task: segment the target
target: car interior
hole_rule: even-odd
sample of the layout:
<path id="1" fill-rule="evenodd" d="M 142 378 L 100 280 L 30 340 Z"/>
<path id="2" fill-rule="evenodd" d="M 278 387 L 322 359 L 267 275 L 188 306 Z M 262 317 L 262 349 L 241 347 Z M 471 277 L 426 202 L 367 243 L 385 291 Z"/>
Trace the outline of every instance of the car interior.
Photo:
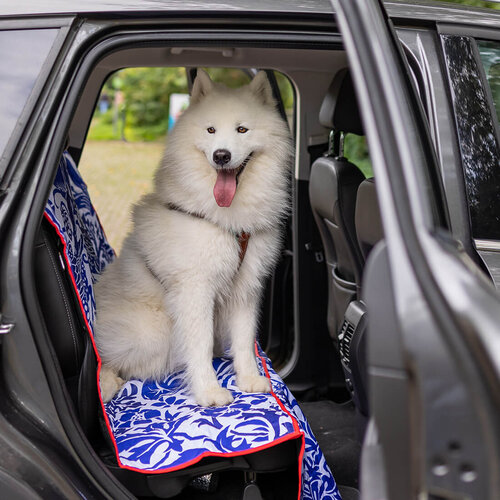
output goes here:
<path id="1" fill-rule="evenodd" d="M 267 285 L 258 337 L 274 366 L 298 400 L 312 428 L 345 500 L 359 499 L 359 476 L 362 441 L 370 413 L 365 359 L 366 343 L 366 309 L 363 302 L 363 269 L 372 249 L 383 237 L 374 180 L 349 160 L 349 153 L 344 145 L 347 134 L 365 135 L 346 55 L 340 46 L 302 49 L 281 47 L 166 45 L 158 43 L 128 47 L 110 52 L 94 64 L 86 79 L 67 129 L 66 149 L 77 165 L 81 159 L 90 123 L 104 83 L 118 69 L 134 67 L 184 67 L 191 83 L 197 67 L 241 68 L 250 71 L 265 69 L 272 81 L 272 70 L 279 71 L 290 80 L 295 92 L 295 113 L 292 133 L 295 139 L 295 161 L 292 171 L 293 210 L 285 229 L 286 237 L 281 260 Z M 96 359 L 69 275 L 62 259 L 63 245 L 52 227 L 44 218 L 40 225 L 34 253 L 37 293 L 54 359 L 84 435 L 103 463 L 131 493 L 138 497 L 177 498 L 287 498 L 283 485 L 292 482 L 295 444 L 290 442 L 245 457 L 227 458 L 206 458 L 187 468 L 166 474 L 143 474 L 118 467 L 102 418 L 96 383 Z M 255 473 L 262 497 L 245 495 L 242 488 L 255 481 Z"/>

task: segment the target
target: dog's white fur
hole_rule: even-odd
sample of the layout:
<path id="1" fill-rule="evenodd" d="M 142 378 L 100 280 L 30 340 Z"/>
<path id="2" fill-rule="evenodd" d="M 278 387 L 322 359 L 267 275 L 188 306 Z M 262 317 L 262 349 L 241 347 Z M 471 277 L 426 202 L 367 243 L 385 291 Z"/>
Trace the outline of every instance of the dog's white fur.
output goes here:
<path id="1" fill-rule="evenodd" d="M 185 368 L 189 386 L 196 401 L 202 406 L 223 405 L 232 401 L 231 392 L 219 386 L 212 365 L 212 357 L 228 349 L 233 359 L 238 387 L 244 392 L 270 392 L 269 381 L 258 373 L 254 351 L 259 305 L 264 283 L 278 257 L 280 249 L 280 226 L 289 204 L 288 175 L 292 152 L 289 130 L 277 111 L 265 72 L 258 73 L 249 85 L 234 90 L 213 82 L 205 72 L 199 71 L 193 87 L 191 103 L 169 135 L 163 160 L 156 174 L 153 192 L 143 197 L 133 208 L 133 229 L 125 240 L 121 254 L 105 271 L 96 286 L 97 313 L 96 341 L 102 364 L 100 375 L 101 394 L 104 401 L 110 400 L 126 379 L 162 379 L 166 374 Z M 229 149 L 232 157 L 230 167 L 238 167 L 251 152 L 251 159 L 241 173 L 235 195 L 230 207 L 219 207 L 212 192 L 217 177 L 213 154 L 216 149 Z M 239 268 L 239 245 L 235 235 L 242 231 L 251 233 L 246 255 Z M 172 203 L 186 211 L 201 214 L 202 218 L 166 208 L 165 203 Z M 237 132 L 240 125 L 248 128 L 246 133 Z M 207 133 L 212 126 L 216 133 Z"/>

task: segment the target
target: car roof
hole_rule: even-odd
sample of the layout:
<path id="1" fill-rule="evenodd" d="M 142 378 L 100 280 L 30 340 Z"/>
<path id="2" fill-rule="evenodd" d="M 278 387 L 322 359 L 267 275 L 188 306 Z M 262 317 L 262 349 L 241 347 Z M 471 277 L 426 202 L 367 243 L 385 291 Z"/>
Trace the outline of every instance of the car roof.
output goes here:
<path id="1" fill-rule="evenodd" d="M 163 11 L 189 14 L 195 11 L 226 14 L 257 13 L 288 13 L 317 14 L 326 15 L 334 12 L 329 0 L 165 0 L 44 0 L 24 0 L 20 2 L 0 2 L 0 17 L 68 15 L 75 14 L 129 14 L 134 13 L 148 15 L 159 14 Z M 500 20 L 500 11 L 441 2 L 422 0 L 383 0 L 389 15 L 394 18 L 444 22 L 490 26 L 497 25 Z"/>

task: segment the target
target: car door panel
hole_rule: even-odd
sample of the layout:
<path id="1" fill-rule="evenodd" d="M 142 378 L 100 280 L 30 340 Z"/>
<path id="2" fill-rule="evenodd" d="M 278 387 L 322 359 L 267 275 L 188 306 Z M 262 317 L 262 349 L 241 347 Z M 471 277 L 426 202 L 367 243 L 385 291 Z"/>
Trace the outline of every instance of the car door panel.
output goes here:
<path id="1" fill-rule="evenodd" d="M 497 476 L 500 445 L 496 417 L 499 408 L 495 388 L 500 374 L 494 352 L 498 336 L 495 326 L 500 323 L 498 299 L 491 284 L 450 234 L 443 211 L 442 191 L 433 181 L 438 168 L 426 120 L 418 103 L 405 61 L 381 4 L 359 0 L 338 0 L 334 4 L 350 62 L 361 107 L 376 179 L 387 249 L 378 251 L 368 260 L 363 288 L 368 311 L 370 393 L 374 427 L 378 433 L 386 479 L 387 493 L 389 499 L 414 498 L 429 494 L 434 498 L 497 498 L 500 492 Z M 396 353 L 391 358 L 383 354 L 389 345 Z M 362 498 L 373 498 L 369 490 L 362 491 Z M 384 293 L 386 302 L 380 300 Z"/>

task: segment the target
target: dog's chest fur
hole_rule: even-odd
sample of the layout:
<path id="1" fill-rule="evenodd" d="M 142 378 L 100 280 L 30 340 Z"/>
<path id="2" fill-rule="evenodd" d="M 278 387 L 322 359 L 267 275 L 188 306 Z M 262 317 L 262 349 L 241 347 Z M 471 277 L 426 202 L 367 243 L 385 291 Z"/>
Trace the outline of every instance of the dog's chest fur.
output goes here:
<path id="1" fill-rule="evenodd" d="M 168 209 L 156 203 L 142 206 L 136 213 L 136 229 L 140 234 L 144 228 L 145 234 L 135 240 L 142 242 L 139 253 L 154 273 L 155 280 L 160 281 L 163 289 L 173 293 L 181 286 L 190 285 L 202 288 L 216 300 L 220 300 L 232 293 L 240 281 L 251 282 L 253 287 L 257 285 L 273 264 L 279 245 L 279 232 L 271 230 L 253 232 L 250 236 L 244 258 L 240 263 L 240 244 L 236 233 L 226 230 L 207 220 L 178 211 Z"/>

